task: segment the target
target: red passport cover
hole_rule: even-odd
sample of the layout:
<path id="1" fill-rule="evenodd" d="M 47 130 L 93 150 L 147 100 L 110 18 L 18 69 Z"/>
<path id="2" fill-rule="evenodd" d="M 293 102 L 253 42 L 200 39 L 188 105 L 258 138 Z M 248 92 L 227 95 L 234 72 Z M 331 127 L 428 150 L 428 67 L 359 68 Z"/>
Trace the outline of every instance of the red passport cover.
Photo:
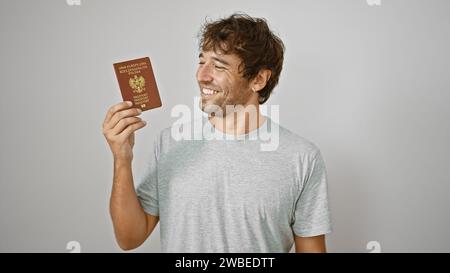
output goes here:
<path id="1" fill-rule="evenodd" d="M 113 64 L 121 92 L 123 101 L 133 101 L 133 107 L 137 107 L 144 111 L 159 107 L 163 106 L 162 105 L 156 82 L 150 60 L 148 57 L 141 58 Z"/>

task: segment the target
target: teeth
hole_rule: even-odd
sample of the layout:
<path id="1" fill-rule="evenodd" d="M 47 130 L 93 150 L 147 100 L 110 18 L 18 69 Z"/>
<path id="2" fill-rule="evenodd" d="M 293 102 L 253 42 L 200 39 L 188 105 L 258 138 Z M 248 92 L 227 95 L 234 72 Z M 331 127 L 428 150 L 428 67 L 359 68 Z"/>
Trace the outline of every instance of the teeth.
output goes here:
<path id="1" fill-rule="evenodd" d="M 206 88 L 203 88 L 202 91 L 203 94 L 210 95 L 218 93 L 218 91 Z"/>

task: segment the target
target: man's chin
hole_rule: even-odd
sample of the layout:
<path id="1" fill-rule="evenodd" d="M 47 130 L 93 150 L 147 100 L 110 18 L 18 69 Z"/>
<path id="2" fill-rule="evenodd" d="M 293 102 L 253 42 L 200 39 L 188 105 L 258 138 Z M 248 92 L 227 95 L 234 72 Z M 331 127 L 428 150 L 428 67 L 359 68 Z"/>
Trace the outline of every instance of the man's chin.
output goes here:
<path id="1" fill-rule="evenodd" d="M 223 114 L 223 110 L 219 105 L 209 102 L 205 102 L 205 100 L 201 99 L 199 103 L 199 107 L 201 110 L 203 112 L 209 115 L 210 116 L 222 116 Z"/>

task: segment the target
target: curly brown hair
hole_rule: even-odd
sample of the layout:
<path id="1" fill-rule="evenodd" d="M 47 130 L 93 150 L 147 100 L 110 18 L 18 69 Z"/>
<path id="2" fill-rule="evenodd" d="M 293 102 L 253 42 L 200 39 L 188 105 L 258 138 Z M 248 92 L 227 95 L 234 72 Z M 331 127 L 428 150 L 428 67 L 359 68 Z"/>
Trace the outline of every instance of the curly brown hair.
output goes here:
<path id="1" fill-rule="evenodd" d="M 271 70 L 271 75 L 265 87 L 259 91 L 259 104 L 265 103 L 268 99 L 274 88 L 278 83 L 283 64 L 283 60 L 285 48 L 281 39 L 270 30 L 266 21 L 264 18 L 254 18 L 246 14 L 240 13 L 235 13 L 228 17 L 215 21 L 210 22 L 206 21 L 202 27 L 199 36 L 199 50 L 202 51 L 214 50 L 215 52 L 219 51 L 224 54 L 236 54 L 242 61 L 239 67 L 239 72 L 243 73 L 243 77 L 249 80 L 253 79 L 261 69 L 267 69 Z"/>

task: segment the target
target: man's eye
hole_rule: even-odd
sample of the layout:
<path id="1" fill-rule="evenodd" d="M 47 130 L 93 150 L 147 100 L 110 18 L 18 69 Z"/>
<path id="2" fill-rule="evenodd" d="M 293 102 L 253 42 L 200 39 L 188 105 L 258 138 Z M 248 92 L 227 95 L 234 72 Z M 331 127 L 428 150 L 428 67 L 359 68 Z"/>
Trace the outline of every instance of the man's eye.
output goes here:
<path id="1" fill-rule="evenodd" d="M 224 67 L 219 66 L 215 65 L 214 65 L 215 68 L 219 70 L 223 70 L 226 68 Z"/>

